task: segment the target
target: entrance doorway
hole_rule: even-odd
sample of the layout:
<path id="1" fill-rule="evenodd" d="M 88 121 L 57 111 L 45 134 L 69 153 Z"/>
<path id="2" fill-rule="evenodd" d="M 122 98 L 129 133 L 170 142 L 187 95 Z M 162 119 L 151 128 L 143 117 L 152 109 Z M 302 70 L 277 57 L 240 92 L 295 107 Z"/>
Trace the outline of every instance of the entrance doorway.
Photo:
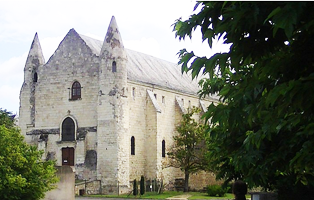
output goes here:
<path id="1" fill-rule="evenodd" d="M 62 165 L 65 165 L 74 166 L 74 148 L 72 147 L 68 147 L 66 148 L 62 148 Z"/>

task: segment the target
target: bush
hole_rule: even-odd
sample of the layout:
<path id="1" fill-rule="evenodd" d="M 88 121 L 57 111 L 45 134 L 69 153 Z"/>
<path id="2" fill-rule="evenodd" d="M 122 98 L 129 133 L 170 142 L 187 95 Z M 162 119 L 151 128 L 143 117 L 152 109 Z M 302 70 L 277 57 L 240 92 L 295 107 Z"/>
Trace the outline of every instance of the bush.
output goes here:
<path id="1" fill-rule="evenodd" d="M 225 188 L 227 193 L 232 193 L 232 183 L 229 182 L 227 183 L 222 184 L 222 187 L 224 190 Z"/>
<path id="2" fill-rule="evenodd" d="M 226 196 L 226 195 L 228 188 L 222 188 L 222 186 L 220 185 L 208 185 L 207 188 L 207 192 L 209 196 L 216 196 L 218 195 L 220 197 Z"/>
<path id="3" fill-rule="evenodd" d="M 133 195 L 136 196 L 137 196 L 138 192 L 137 183 L 136 179 L 134 179 L 133 184 Z"/>
<path id="4" fill-rule="evenodd" d="M 140 194 L 143 195 L 144 195 L 145 191 L 145 183 L 144 176 L 141 176 L 140 183 Z"/>

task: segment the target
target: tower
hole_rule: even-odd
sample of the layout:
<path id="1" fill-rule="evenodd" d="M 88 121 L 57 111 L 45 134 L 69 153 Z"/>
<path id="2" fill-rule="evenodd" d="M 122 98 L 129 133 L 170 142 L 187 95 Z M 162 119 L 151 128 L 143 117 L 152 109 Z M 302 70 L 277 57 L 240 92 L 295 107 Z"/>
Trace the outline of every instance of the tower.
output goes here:
<path id="1" fill-rule="evenodd" d="M 112 191 L 120 189 L 119 193 L 128 191 L 129 185 L 129 128 L 129 117 L 127 79 L 127 57 L 119 31 L 115 18 L 113 16 L 107 31 L 99 57 L 100 61 L 99 72 L 99 92 L 97 112 L 98 116 L 97 141 L 97 150 L 98 158 L 97 167 L 98 179 L 102 179 L 103 191 Z"/>
<path id="2" fill-rule="evenodd" d="M 20 119 L 25 120 L 19 122 L 22 124 L 26 124 L 26 127 L 21 127 L 22 133 L 26 133 L 27 129 L 32 129 L 35 125 L 35 104 L 36 86 L 38 81 L 40 81 L 40 74 L 39 76 L 40 67 L 44 65 L 45 61 L 39 41 L 37 33 L 36 33 L 33 40 L 27 59 L 24 69 L 24 81 L 20 93 Z M 32 141 L 27 141 L 30 142 Z"/>

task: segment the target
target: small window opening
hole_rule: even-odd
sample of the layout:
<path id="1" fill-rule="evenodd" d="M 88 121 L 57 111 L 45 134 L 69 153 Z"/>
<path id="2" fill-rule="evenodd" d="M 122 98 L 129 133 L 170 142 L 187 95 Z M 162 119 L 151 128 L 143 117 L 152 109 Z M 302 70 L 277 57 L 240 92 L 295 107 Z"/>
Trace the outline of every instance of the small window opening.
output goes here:
<path id="1" fill-rule="evenodd" d="M 156 101 L 157 99 L 157 94 L 154 94 Z"/>
<path id="2" fill-rule="evenodd" d="M 162 96 L 162 102 L 164 105 L 165 101 L 165 96 Z"/>
<path id="3" fill-rule="evenodd" d="M 135 155 L 135 139 L 133 135 L 131 138 L 131 155 Z"/>
<path id="4" fill-rule="evenodd" d="M 184 99 L 182 99 L 182 103 L 184 107 Z"/>
<path id="5" fill-rule="evenodd" d="M 132 88 L 132 94 L 134 100 L 135 97 L 135 87 Z"/>
<path id="6" fill-rule="evenodd" d="M 165 140 L 163 140 L 162 143 L 162 157 L 165 157 Z"/>
<path id="7" fill-rule="evenodd" d="M 191 101 L 190 100 L 188 101 L 189 107 L 191 107 Z"/>
<path id="8" fill-rule="evenodd" d="M 116 61 L 113 61 L 112 64 L 112 72 L 117 72 L 116 63 Z"/>
<path id="9" fill-rule="evenodd" d="M 34 73 L 33 82 L 37 82 L 38 78 L 38 76 L 37 72 Z"/>
<path id="10" fill-rule="evenodd" d="M 81 98 L 81 86 L 79 82 L 77 81 L 75 81 L 72 86 L 72 94 L 71 98 L 72 100 L 76 100 Z"/>

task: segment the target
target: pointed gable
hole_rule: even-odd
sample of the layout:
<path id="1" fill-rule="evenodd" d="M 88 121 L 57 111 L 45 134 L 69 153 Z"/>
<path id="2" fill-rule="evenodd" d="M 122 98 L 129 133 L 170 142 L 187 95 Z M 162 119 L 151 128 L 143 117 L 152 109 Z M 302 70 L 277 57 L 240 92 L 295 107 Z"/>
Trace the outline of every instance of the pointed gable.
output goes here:
<path id="1" fill-rule="evenodd" d="M 100 53 L 100 55 L 101 57 L 106 56 L 112 56 L 110 55 L 106 55 L 110 52 L 115 55 L 119 55 L 122 58 L 126 58 L 126 54 L 125 53 L 123 44 L 122 40 L 116 21 L 114 16 L 113 15 L 109 25 Z"/>
<path id="2" fill-rule="evenodd" d="M 95 53 L 91 47 L 91 46 L 87 44 L 85 40 L 78 34 L 74 28 L 72 28 L 63 39 L 56 50 L 47 63 L 48 63 L 56 57 L 57 60 L 60 57 L 66 57 L 64 58 L 76 56 L 82 56 L 84 53 L 86 56 L 90 56 L 95 55 Z"/>
<path id="3" fill-rule="evenodd" d="M 117 59 L 116 55 L 123 59 L 127 59 L 127 80 L 153 85 L 189 94 L 196 95 L 200 88 L 199 89 L 198 83 L 199 79 L 192 80 L 191 76 L 185 73 L 182 75 L 180 67 L 176 64 L 142 53 L 124 48 L 123 43 L 117 24 L 115 17 L 113 15 L 104 40 L 104 42 L 78 33 L 73 29 L 71 29 L 62 41 L 54 54 L 56 54 L 64 46 L 68 46 L 61 56 L 65 57 L 70 53 L 84 46 L 87 48 L 91 56 L 96 56 L 102 58 L 108 58 Z M 213 99 L 218 99 L 218 96 L 212 96 Z M 76 48 L 73 48 L 72 44 L 76 44 Z"/>
<path id="4" fill-rule="evenodd" d="M 29 53 L 27 59 L 25 67 L 27 66 L 30 67 L 30 66 L 37 67 L 44 64 L 45 62 L 45 60 L 42 51 L 40 43 L 38 38 L 38 34 L 36 33 L 33 40 Z M 23 69 L 26 70 L 30 70 L 28 69 Z"/>
<path id="5" fill-rule="evenodd" d="M 149 84 L 151 84 L 165 88 L 196 95 L 199 90 L 198 83 L 197 79 L 192 80 L 190 76 L 186 74 L 187 73 L 182 74 L 180 68 L 177 64 L 166 61 L 146 54 L 131 50 L 125 49 L 126 54 L 128 59 L 127 64 L 127 72 L 128 80 Z M 95 55 L 100 56 L 102 51 L 104 54 L 105 48 L 111 48 L 110 42 L 106 44 L 106 38 L 104 43 L 96 39 L 85 36 L 80 34 L 80 36 L 90 48 L 91 48 Z M 108 50 L 105 51 L 108 53 Z"/>

